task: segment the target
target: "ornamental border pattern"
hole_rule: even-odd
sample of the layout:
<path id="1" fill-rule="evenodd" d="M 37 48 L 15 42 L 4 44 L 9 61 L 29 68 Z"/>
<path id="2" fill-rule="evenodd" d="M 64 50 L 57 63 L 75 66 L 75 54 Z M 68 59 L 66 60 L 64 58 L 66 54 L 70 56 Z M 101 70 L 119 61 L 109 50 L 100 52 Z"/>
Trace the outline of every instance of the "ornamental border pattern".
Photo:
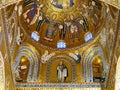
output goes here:
<path id="1" fill-rule="evenodd" d="M 32 88 L 39 87 L 43 88 L 47 87 L 45 88 L 49 87 L 53 88 L 51 87 L 58 88 L 84 88 L 82 87 L 89 88 L 98 88 L 105 87 L 105 85 L 103 84 L 98 83 L 96 84 L 90 84 L 92 83 L 86 84 L 88 83 L 84 84 L 76 84 L 72 83 L 68 84 L 64 83 L 60 84 L 59 82 L 59 84 L 57 83 L 53 84 L 49 83 L 40 84 L 34 83 L 36 84 L 15 84 L 15 87 L 18 88 L 27 87 L 25 88 L 31 87 Z"/>

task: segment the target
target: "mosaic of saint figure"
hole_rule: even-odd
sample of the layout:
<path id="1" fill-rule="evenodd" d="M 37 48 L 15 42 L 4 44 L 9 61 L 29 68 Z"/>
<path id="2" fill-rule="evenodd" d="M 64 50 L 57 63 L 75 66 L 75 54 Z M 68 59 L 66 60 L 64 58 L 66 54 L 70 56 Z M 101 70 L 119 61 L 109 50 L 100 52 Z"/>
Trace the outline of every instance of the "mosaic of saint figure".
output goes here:
<path id="1" fill-rule="evenodd" d="M 36 30 L 39 31 L 41 26 L 42 26 L 43 22 L 45 21 L 43 17 L 43 13 L 41 12 L 38 13 L 40 14 L 36 23 Z"/>
<path id="2" fill-rule="evenodd" d="M 15 71 L 16 81 L 19 81 L 20 80 L 21 82 L 22 78 L 20 76 L 21 68 L 20 70 L 21 67 L 19 65 Z"/>
<path id="3" fill-rule="evenodd" d="M 68 76 L 68 70 L 65 64 L 63 64 L 62 60 L 59 65 L 57 67 L 57 76 L 58 80 L 57 81 L 61 83 L 65 82 L 65 81 Z"/>
<path id="4" fill-rule="evenodd" d="M 75 39 L 73 38 L 78 38 L 80 34 L 80 32 L 78 26 L 74 24 L 71 24 L 70 27 L 70 38 Z"/>
<path id="5" fill-rule="evenodd" d="M 51 0 L 51 4 L 56 7 L 62 9 L 68 7 L 72 7 L 74 4 L 73 0 Z"/>
<path id="6" fill-rule="evenodd" d="M 59 27 L 60 31 L 59 33 L 60 39 L 64 39 L 66 35 L 66 31 L 67 25 L 65 23 L 64 25 L 60 25 Z"/>
<path id="7" fill-rule="evenodd" d="M 37 14 L 38 10 L 37 7 L 37 3 L 35 2 L 32 3 L 32 8 L 28 10 L 24 13 L 24 18 L 28 21 L 26 22 L 31 23 L 33 19 Z M 24 6 L 24 5 L 23 4 L 23 6 Z"/>
<path id="8" fill-rule="evenodd" d="M 44 53 L 41 57 L 41 61 L 42 63 L 46 63 L 51 57 L 55 56 L 55 52 L 49 53 L 46 49 Z"/>
<path id="9" fill-rule="evenodd" d="M 74 58 L 74 59 L 76 63 L 80 63 L 82 57 L 81 56 L 79 53 L 80 52 L 76 50 L 74 53 L 71 53 L 70 51 L 69 56 L 73 58 Z"/>
<path id="10" fill-rule="evenodd" d="M 53 41 L 53 39 L 56 35 L 57 31 L 57 25 L 58 27 L 57 23 L 53 22 L 52 21 L 50 25 L 49 23 L 48 29 L 46 31 L 46 37 L 44 37 L 44 39 L 49 41 Z"/>
<path id="11" fill-rule="evenodd" d="M 18 82 L 22 82 L 20 81 L 25 82 L 27 81 L 27 76 L 26 78 L 27 72 L 27 66 L 25 65 L 21 66 L 20 64 L 15 71 L 15 75 L 17 83 Z"/>
<path id="12" fill-rule="evenodd" d="M 38 18 L 40 14 L 39 13 L 42 7 L 43 7 L 42 3 L 39 7 L 37 4 L 37 2 L 33 1 L 35 2 L 30 2 L 29 4 L 28 1 L 26 5 L 23 4 L 23 6 L 24 8 L 30 6 L 31 6 L 33 7 L 29 9 L 23 14 L 25 19 L 27 20 L 25 21 L 31 25 L 35 23 Z"/>

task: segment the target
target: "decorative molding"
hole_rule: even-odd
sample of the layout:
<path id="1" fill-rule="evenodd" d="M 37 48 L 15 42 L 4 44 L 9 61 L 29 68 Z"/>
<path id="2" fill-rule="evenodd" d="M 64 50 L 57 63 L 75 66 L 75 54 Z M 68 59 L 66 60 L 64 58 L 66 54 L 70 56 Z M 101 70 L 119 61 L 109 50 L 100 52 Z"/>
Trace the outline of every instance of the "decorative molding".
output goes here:
<path id="1" fill-rule="evenodd" d="M 17 88 L 21 88 L 24 87 L 29 88 L 29 87 L 33 88 L 37 87 L 42 88 L 53 88 L 51 87 L 58 88 L 69 88 L 67 87 L 72 88 L 85 88 L 83 87 L 88 88 L 99 88 L 104 87 L 104 84 L 100 83 L 96 83 L 92 84 L 94 83 L 91 83 L 87 84 L 89 83 L 84 84 L 82 83 L 78 84 L 70 83 L 71 84 L 63 83 L 59 84 L 61 83 L 53 83 L 55 84 L 50 83 L 46 83 L 40 84 L 36 83 L 34 84 L 15 84 L 16 89 Z"/>

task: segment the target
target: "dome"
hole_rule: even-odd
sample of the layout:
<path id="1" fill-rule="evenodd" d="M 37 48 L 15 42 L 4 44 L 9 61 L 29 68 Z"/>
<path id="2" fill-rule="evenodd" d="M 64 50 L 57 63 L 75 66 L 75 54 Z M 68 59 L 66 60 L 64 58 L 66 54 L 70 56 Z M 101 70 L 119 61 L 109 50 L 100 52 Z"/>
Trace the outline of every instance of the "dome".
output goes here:
<path id="1" fill-rule="evenodd" d="M 57 48 L 57 43 L 61 41 L 65 41 L 64 42 L 66 45 L 67 46 L 63 49 L 68 48 L 72 48 L 76 47 L 81 46 L 86 43 L 95 38 L 101 30 L 100 27 L 102 27 L 102 23 L 103 23 L 105 19 L 105 14 L 103 13 L 107 10 L 104 9 L 104 5 L 99 1 L 93 0 L 49 0 L 31 1 L 27 0 L 25 1 L 20 3 L 22 8 L 23 12 L 19 14 L 19 19 L 21 26 L 23 29 L 23 30 L 27 35 L 29 37 L 35 42 L 36 42 L 41 45 L 46 46 L 50 48 Z M 90 36 L 86 34 L 90 33 L 91 38 L 87 37 Z M 88 39 L 86 42 L 86 38 Z"/>

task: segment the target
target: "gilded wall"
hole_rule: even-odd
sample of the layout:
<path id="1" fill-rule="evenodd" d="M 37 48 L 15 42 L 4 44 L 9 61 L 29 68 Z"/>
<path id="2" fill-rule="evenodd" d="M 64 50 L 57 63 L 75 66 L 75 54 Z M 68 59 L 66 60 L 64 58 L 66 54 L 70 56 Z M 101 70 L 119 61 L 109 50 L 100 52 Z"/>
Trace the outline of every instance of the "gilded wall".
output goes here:
<path id="1" fill-rule="evenodd" d="M 119 71 L 119 68 L 116 67 L 119 67 L 118 61 L 119 62 L 118 60 L 120 56 L 120 23 L 117 24 L 119 24 L 118 29 L 116 36 L 116 40 L 115 38 L 116 42 L 114 48 L 113 56 L 112 59 L 113 57 L 112 61 L 113 59 L 111 66 L 110 76 L 109 77 L 107 90 L 119 90 L 120 89 L 118 79 L 119 81 L 119 75 L 118 77 L 119 73 L 118 75 Z M 120 20 L 120 16 L 119 19 L 117 20 Z M 114 72 L 114 73 L 113 74 L 113 72 Z M 113 79 L 113 77 L 114 77 L 114 78 Z"/>
<path id="2" fill-rule="evenodd" d="M 11 72 L 9 60 L 9 51 L 7 45 L 6 47 L 7 44 L 6 37 L 4 29 L 4 24 L 3 23 L 4 21 L 2 16 L 3 14 L 1 8 L 0 10 L 0 90 L 11 90 L 13 87 Z"/>

